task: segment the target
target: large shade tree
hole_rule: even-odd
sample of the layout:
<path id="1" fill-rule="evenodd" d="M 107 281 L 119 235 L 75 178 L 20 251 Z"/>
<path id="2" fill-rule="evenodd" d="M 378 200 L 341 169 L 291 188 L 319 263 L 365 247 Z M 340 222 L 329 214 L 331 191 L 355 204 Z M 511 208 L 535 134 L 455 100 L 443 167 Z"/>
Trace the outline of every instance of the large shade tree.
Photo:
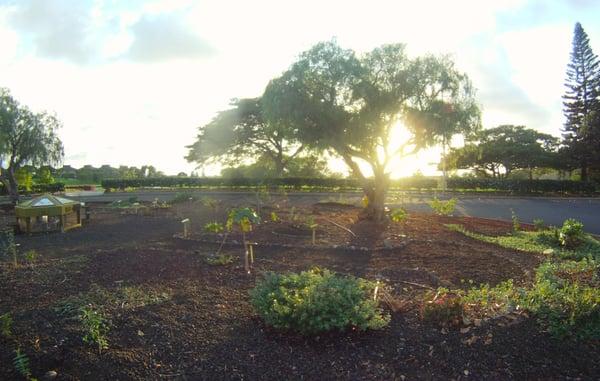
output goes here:
<path id="1" fill-rule="evenodd" d="M 36 166 L 57 164 L 61 162 L 64 155 L 63 145 L 57 134 L 57 130 L 62 125 L 56 117 L 45 112 L 35 113 L 15 100 L 7 89 L 1 88 L 0 93 L 0 180 L 8 191 L 12 201 L 15 203 L 19 200 L 18 183 L 16 177 L 17 172 L 25 165 L 31 165 Z"/>
<path id="2" fill-rule="evenodd" d="M 507 177 L 516 169 L 525 169 L 529 171 L 530 178 L 532 178 L 533 169 L 553 167 L 557 166 L 557 159 L 558 139 L 548 134 L 541 133 L 532 129 L 528 129 L 523 126 L 503 125 L 498 127 L 483 130 L 473 137 L 463 147 L 452 150 L 446 158 L 446 166 L 451 169 L 472 169 L 485 176 L 498 177 Z"/>
<path id="3" fill-rule="evenodd" d="M 595 164 L 600 164 L 600 62 L 596 54 L 592 51 L 588 37 L 580 23 L 576 23 L 574 31 L 570 61 L 567 67 L 567 73 L 565 85 L 567 89 L 563 97 L 564 113 L 566 120 L 564 126 L 564 142 L 572 157 L 579 162 L 581 170 L 581 179 L 585 181 L 588 177 L 588 166 Z"/>
<path id="4" fill-rule="evenodd" d="M 342 158 L 355 177 L 361 180 L 369 203 L 361 217 L 378 220 L 384 218 L 384 203 L 389 181 L 390 163 L 393 158 L 410 155 L 425 147 L 435 144 L 445 129 L 444 123 L 453 123 L 452 131 L 459 131 L 479 124 L 479 114 L 474 99 L 472 86 L 466 75 L 456 70 L 452 61 L 446 57 L 425 56 L 411 59 L 406 55 L 404 44 L 384 45 L 360 57 L 351 50 L 343 49 L 334 41 L 320 43 L 300 55 L 299 59 L 282 76 L 271 81 L 262 98 L 266 118 L 273 123 L 285 125 L 297 131 L 298 140 L 312 148 L 330 151 Z M 401 143 L 394 141 L 394 132 L 401 124 L 406 130 L 408 138 Z"/>
<path id="5" fill-rule="evenodd" d="M 288 124 L 283 124 L 266 121 L 263 115 L 260 97 L 250 99 L 237 99 L 232 101 L 231 108 L 220 112 L 211 122 L 199 128 L 196 140 L 193 144 L 187 147 L 189 151 L 186 157 L 188 161 L 203 165 L 216 162 L 227 165 L 236 166 L 243 160 L 261 157 L 267 158 L 273 165 L 277 176 L 283 175 L 288 163 L 304 151 L 305 146 L 297 143 L 294 129 L 290 128 Z"/>

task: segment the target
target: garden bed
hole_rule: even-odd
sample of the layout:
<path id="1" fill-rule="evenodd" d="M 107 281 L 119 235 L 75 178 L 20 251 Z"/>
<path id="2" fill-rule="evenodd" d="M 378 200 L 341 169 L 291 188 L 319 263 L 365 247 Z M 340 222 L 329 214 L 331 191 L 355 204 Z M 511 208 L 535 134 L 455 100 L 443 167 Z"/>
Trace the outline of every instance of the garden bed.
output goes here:
<path id="1" fill-rule="evenodd" d="M 263 210 L 263 222 L 248 235 L 256 243 L 253 273 L 244 275 L 240 234 L 231 233 L 221 253 L 234 257 L 232 265 L 211 265 L 204 259 L 217 251 L 221 236 L 201 231 L 204 223 L 214 220 L 224 221 L 226 205 L 216 212 L 190 201 L 153 216 L 123 215 L 116 211 L 92 212 L 92 218 L 82 229 L 66 233 L 17 238 L 21 251 L 36 249 L 39 259 L 14 270 L 7 261 L 0 264 L 0 314 L 10 313 L 14 322 L 11 337 L 0 337 L 0 379 L 17 379 L 12 363 L 16 344 L 29 357 L 32 374 L 40 379 L 48 370 L 56 370 L 59 379 L 280 379 L 284 378 L 327 379 L 596 379 L 600 377 L 600 344 L 553 339 L 533 319 L 520 314 L 509 315 L 464 329 L 444 329 L 421 321 L 419 303 L 424 293 L 439 286 L 462 288 L 467 282 L 497 284 L 509 278 L 522 285 L 531 282 L 543 255 L 522 252 L 479 241 L 447 228 L 445 224 L 459 224 L 485 234 L 505 235 L 512 229 L 509 223 L 470 218 L 439 217 L 426 214 L 411 214 L 404 223 L 385 225 L 356 222 L 357 208 L 332 205 L 320 206 L 297 205 L 296 210 L 304 211 L 291 222 L 290 207 Z M 302 271 L 316 266 L 385 283 L 390 300 L 384 307 L 391 315 L 391 325 L 379 331 L 329 333 L 311 338 L 266 328 L 249 304 L 248 292 L 264 272 Z M 83 342 L 81 324 L 69 316 L 69 309 L 89 302 L 103 312 L 109 325 L 108 348 L 101 351 Z M 290 236 L 272 233 L 299 223 L 312 214 L 319 225 L 316 245 L 312 246 L 311 235 Z M 182 218 L 191 218 L 193 231 L 187 239 L 180 238 Z M 273 223 L 269 217 L 274 209 L 281 220 Z M 352 230 L 354 236 L 328 220 Z"/>

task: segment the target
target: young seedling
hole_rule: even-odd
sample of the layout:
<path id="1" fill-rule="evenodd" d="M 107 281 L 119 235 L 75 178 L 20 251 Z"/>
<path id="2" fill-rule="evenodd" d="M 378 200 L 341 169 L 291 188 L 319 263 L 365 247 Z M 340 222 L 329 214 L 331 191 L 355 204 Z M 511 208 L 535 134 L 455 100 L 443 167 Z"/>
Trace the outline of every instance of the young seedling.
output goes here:
<path id="1" fill-rule="evenodd" d="M 514 211 L 515 210 L 511 209 L 511 212 L 512 228 L 514 234 L 520 230 L 520 223 L 518 217 Z"/>
<path id="2" fill-rule="evenodd" d="M 249 253 L 249 248 L 246 239 L 246 233 L 252 231 L 253 224 L 257 224 L 260 223 L 260 218 L 256 212 L 251 208 L 235 208 L 230 211 L 227 220 L 227 228 L 230 232 L 235 225 L 241 230 L 244 250 L 244 268 L 246 273 L 250 274 Z"/>
<path id="3" fill-rule="evenodd" d="M 0 315 L 0 334 L 5 337 L 7 338 L 11 336 L 12 336 L 12 327 L 13 321 L 11 315 L 8 313 L 4 313 L 6 314 Z"/>
<path id="4" fill-rule="evenodd" d="M 306 224 L 312 231 L 312 244 L 315 245 L 316 243 L 316 230 L 318 226 L 313 216 L 309 216 L 307 219 Z"/>
<path id="5" fill-rule="evenodd" d="M 280 220 L 280 219 L 276 212 L 272 211 L 274 212 L 271 212 L 270 217 L 272 222 L 279 222 Z"/>

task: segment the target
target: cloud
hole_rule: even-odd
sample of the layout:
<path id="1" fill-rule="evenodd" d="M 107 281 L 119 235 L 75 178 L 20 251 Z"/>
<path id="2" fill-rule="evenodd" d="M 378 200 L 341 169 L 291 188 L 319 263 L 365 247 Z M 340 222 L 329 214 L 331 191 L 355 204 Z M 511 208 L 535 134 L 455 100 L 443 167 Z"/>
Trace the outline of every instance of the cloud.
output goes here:
<path id="1" fill-rule="evenodd" d="M 18 1 L 12 8 L 14 12 L 9 19 L 12 27 L 24 37 L 25 43 L 30 44 L 36 55 L 49 58 L 62 59 L 82 63 L 90 61 L 94 55 L 95 43 L 92 28 L 93 22 L 93 4 L 88 1 L 75 1 L 59 0 L 55 1 L 39 0 Z"/>
<path id="2" fill-rule="evenodd" d="M 211 56 L 215 53 L 215 49 L 207 42 L 196 35 L 187 27 L 178 13 L 169 13 L 171 14 L 149 15 L 145 15 L 131 27 L 134 38 L 133 42 L 126 56 L 136 61 L 145 62 L 156 62 L 167 61 L 173 59 L 207 57 Z"/>

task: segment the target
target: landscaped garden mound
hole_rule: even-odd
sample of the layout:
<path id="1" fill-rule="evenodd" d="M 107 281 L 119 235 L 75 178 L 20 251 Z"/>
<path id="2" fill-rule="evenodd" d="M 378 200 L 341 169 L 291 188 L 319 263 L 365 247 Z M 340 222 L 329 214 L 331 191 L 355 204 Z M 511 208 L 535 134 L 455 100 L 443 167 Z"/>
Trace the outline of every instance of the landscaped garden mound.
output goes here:
<path id="1" fill-rule="evenodd" d="M 214 221 L 225 225 L 229 210 L 244 205 L 222 204 L 216 209 L 200 201 L 185 201 L 163 215 L 121 215 L 119 210 L 93 211 L 89 225 L 68 234 L 15 237 L 19 246 L 18 269 L 9 261 L 0 263 L 0 312 L 8 328 L 0 337 L 0 379 L 18 379 L 15 350 L 27 358 L 31 375 L 40 379 L 47 371 L 56 371 L 59 379 L 269 379 L 294 378 L 321 379 L 436 379 L 596 379 L 600 377 L 600 346 L 597 341 L 559 333 L 560 328 L 594 330 L 593 304 L 569 304 L 586 313 L 566 326 L 562 317 L 549 321 L 542 305 L 566 306 L 563 296 L 582 295 L 573 287 L 563 287 L 565 280 L 577 280 L 579 287 L 597 288 L 596 268 L 590 263 L 563 264 L 561 257 L 502 246 L 509 240 L 519 240 L 522 232 L 514 233 L 512 224 L 465 217 L 457 218 L 411 213 L 401 222 L 382 225 L 356 223 L 358 207 L 291 205 L 260 209 L 261 223 L 253 225 L 247 239 L 256 243 L 250 275 L 244 269 L 241 231 L 234 225 L 226 243 L 220 250 L 223 260 L 215 260 L 221 239 L 209 244 L 197 238 L 223 237 L 203 230 L 206 224 Z M 343 279 L 362 278 L 369 284 L 363 295 L 375 297 L 383 317 L 389 315 L 389 325 L 361 331 L 351 322 L 331 331 L 308 334 L 269 323 L 250 295 L 266 274 L 298 274 L 316 267 L 330 271 Z M 271 233 L 274 227 L 288 225 L 292 206 L 298 223 L 304 227 L 312 214 L 320 232 L 313 248 L 310 234 L 297 239 Z M 535 299 L 528 308 L 512 301 L 522 290 Z M 183 219 L 190 218 L 192 231 L 189 239 L 180 239 Z M 441 306 L 448 315 L 425 312 L 426 306 Z M 542 292 L 557 285 L 565 292 L 548 294 Z M 23 256 L 31 249 L 39 254 L 33 259 Z M 477 225 L 487 226 L 485 231 L 470 231 Z M 459 314 L 443 308 L 447 301 Z M 352 230 L 355 236 L 327 220 Z M 280 246 L 259 245 L 270 240 Z M 539 266 L 552 258 L 556 264 Z M 372 284 L 380 285 L 376 294 Z"/>

